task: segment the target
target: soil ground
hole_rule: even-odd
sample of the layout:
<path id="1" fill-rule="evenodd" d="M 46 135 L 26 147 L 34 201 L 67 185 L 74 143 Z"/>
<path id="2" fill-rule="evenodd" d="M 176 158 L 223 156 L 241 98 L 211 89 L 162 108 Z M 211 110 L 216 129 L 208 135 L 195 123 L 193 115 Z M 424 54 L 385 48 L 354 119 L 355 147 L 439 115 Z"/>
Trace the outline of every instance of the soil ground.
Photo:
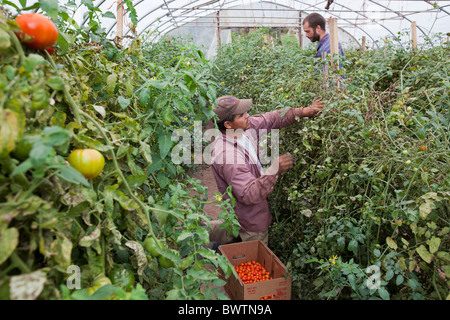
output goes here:
<path id="1" fill-rule="evenodd" d="M 190 173 L 191 177 L 202 181 L 202 185 L 207 188 L 208 201 L 212 201 L 215 200 L 214 195 L 218 190 L 216 182 L 210 166 L 204 165 L 199 166 L 199 171 L 194 171 Z M 206 214 L 216 220 L 221 211 L 217 205 L 213 203 L 206 203 L 204 209 L 204 211 Z M 192 191 L 191 195 L 195 195 L 197 193 Z"/>
<path id="2" fill-rule="evenodd" d="M 198 171 L 193 170 L 190 174 L 191 177 L 202 181 L 202 186 L 207 187 L 207 191 L 208 199 L 207 201 L 211 201 L 215 200 L 214 195 L 218 190 L 216 182 L 210 166 L 206 165 L 201 165 L 198 167 Z M 212 218 L 216 220 L 221 211 L 219 207 L 214 203 L 207 203 L 204 207 L 204 213 Z M 228 295 L 223 287 L 219 287 L 220 291 L 224 293 L 228 296 Z M 194 196 L 198 194 L 196 191 L 191 192 L 191 196 Z"/>

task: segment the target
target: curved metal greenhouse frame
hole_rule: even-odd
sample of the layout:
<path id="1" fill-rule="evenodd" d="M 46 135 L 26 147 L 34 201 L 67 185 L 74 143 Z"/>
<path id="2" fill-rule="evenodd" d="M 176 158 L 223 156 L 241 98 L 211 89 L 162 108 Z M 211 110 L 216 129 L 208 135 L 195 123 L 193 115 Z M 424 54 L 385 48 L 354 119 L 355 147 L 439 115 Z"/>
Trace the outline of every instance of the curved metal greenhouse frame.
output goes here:
<path id="1" fill-rule="evenodd" d="M 76 12 L 74 17 L 78 24 L 83 25 L 89 21 L 84 15 L 88 10 L 87 2 L 103 13 L 110 11 L 101 21 L 109 37 L 114 38 L 117 33 L 116 19 L 111 18 L 111 13 L 117 16 L 115 12 L 121 2 L 128 9 L 126 4 L 131 2 L 137 14 L 137 23 L 134 27 L 137 33 L 150 41 L 154 41 L 165 35 L 184 28 L 208 29 L 218 32 L 225 29 L 266 27 L 271 28 L 287 28 L 296 30 L 299 39 L 302 31 L 301 20 L 310 13 L 315 12 L 322 14 L 325 18 L 337 18 L 338 29 L 356 44 L 364 37 L 374 46 L 378 46 L 378 40 L 390 38 L 402 45 L 402 41 L 408 38 L 412 22 L 416 23 L 419 36 L 418 41 L 422 42 L 436 34 L 442 34 L 445 38 L 450 31 L 450 0 L 279 0 L 93 0 L 59 0 L 60 6 L 76 3 Z M 132 30 L 130 21 L 125 11 L 125 23 L 122 33 L 125 37 Z M 21 0 L 9 0 L 9 2 L 17 3 Z"/>
<path id="2" fill-rule="evenodd" d="M 192 25 L 196 24 L 200 27 L 217 27 L 214 23 L 201 23 L 201 18 L 219 12 L 235 10 L 251 10 L 255 12 L 263 12 L 258 8 L 246 9 L 239 9 L 239 6 L 261 3 L 269 4 L 278 8 L 270 10 L 265 10 L 264 14 L 269 19 L 271 12 L 282 10 L 286 12 L 295 11 L 302 13 L 303 17 L 312 12 L 317 12 L 327 17 L 334 17 L 338 19 L 338 27 L 352 34 L 358 39 L 363 35 L 375 41 L 387 36 L 394 36 L 403 29 L 407 29 L 412 21 L 416 21 L 418 29 L 422 36 L 426 37 L 433 33 L 445 33 L 449 32 L 450 19 L 449 15 L 450 5 L 450 0 L 431 1 L 423 0 L 354 0 L 350 1 L 334 0 L 327 11 L 325 8 L 330 1 L 319 0 L 313 1 L 287 0 L 266 1 L 226 0 L 165 0 L 159 1 L 139 0 L 134 3 L 139 18 L 137 28 L 139 34 L 152 31 L 160 36 L 188 24 Z M 102 0 L 95 4 L 99 7 L 106 5 L 110 6 L 112 1 L 108 0 Z M 245 21 L 233 20 L 233 26 L 245 25 Z M 108 35 L 114 32 L 115 22 L 108 27 Z M 286 20 L 286 27 L 296 27 L 295 23 Z M 266 19 L 264 27 L 271 27 L 270 22 Z M 126 29 L 124 33 L 128 33 L 131 29 Z"/>

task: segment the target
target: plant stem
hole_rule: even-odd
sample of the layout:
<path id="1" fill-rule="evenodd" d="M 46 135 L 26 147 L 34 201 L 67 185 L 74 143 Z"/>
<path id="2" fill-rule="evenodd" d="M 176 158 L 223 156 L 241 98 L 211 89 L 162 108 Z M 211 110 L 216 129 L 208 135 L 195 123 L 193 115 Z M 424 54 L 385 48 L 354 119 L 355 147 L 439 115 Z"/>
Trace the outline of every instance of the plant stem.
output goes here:
<path id="1" fill-rule="evenodd" d="M 17 254 L 14 250 L 10 257 L 12 261 L 15 265 L 17 267 L 23 272 L 21 273 L 29 273 L 31 272 L 30 269 L 22 260 Z"/>
<path id="2" fill-rule="evenodd" d="M 99 125 L 97 121 L 88 114 L 81 110 L 80 109 L 80 114 L 90 120 L 99 131 L 105 140 L 107 145 L 111 147 L 109 151 L 112 158 L 115 169 L 125 186 L 128 192 L 131 197 L 139 206 L 144 212 L 148 220 L 149 226 L 149 233 L 154 236 L 155 236 L 152 229 L 151 224 L 149 213 L 149 207 L 144 204 L 140 199 L 135 196 L 131 189 L 118 164 L 116 156 L 114 152 L 112 144 L 110 140 L 106 134 L 103 128 Z M 155 208 L 155 210 L 163 211 L 165 210 L 160 210 Z"/>
<path id="3" fill-rule="evenodd" d="M 17 37 L 12 31 L 9 30 L 7 31 L 17 50 L 19 55 L 19 66 L 22 64 L 25 58 L 25 55 L 21 44 Z"/>
<path id="4" fill-rule="evenodd" d="M 439 300 L 443 300 L 441 295 L 436 284 L 436 271 L 434 268 L 433 270 L 432 283 L 434 288 L 438 295 L 439 299 Z"/>
<path id="5" fill-rule="evenodd" d="M 72 110 L 75 117 L 75 119 L 76 123 L 81 125 L 80 109 L 78 105 L 73 99 L 66 87 L 64 80 L 60 76 L 55 63 L 53 59 L 49 53 L 45 50 L 43 50 L 56 73 L 63 83 L 63 91 L 64 95 Z"/>

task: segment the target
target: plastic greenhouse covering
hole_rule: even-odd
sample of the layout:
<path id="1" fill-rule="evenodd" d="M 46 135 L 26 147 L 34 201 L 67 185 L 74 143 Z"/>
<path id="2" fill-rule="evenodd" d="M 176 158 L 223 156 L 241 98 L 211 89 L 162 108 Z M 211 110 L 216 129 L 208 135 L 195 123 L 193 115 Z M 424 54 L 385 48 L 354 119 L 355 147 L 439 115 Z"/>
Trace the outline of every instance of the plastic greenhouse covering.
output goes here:
<path id="1" fill-rule="evenodd" d="M 95 11 L 102 18 L 102 25 L 109 37 L 114 38 L 117 33 L 117 13 L 119 8 L 124 8 L 123 36 L 129 36 L 134 27 L 137 34 L 147 41 L 155 41 L 166 34 L 192 38 L 197 45 L 204 46 L 209 56 L 213 55 L 219 40 L 222 44 L 231 41 L 231 31 L 241 28 L 255 28 L 264 27 L 290 30 L 297 38 L 301 46 L 306 46 L 310 43 L 302 31 L 302 19 L 312 12 L 320 13 L 326 18 L 337 18 L 338 26 L 338 37 L 343 46 L 360 46 L 363 36 L 368 47 L 378 47 L 384 39 L 390 38 L 401 45 L 410 40 L 411 26 L 415 21 L 417 28 L 418 42 L 430 41 L 432 35 L 440 34 L 447 38 L 450 22 L 450 0 L 423 1 L 419 0 L 325 0 L 304 1 L 298 0 L 256 1 L 244 0 L 135 0 L 122 1 L 106 0 L 81 0 L 67 1 L 59 1 L 59 6 L 66 9 L 68 14 L 72 16 L 78 25 L 87 24 L 87 11 Z M 25 2 L 28 7 L 34 0 L 1 0 L 6 6 Z M 129 4 L 135 9 L 134 24 L 131 22 Z"/>

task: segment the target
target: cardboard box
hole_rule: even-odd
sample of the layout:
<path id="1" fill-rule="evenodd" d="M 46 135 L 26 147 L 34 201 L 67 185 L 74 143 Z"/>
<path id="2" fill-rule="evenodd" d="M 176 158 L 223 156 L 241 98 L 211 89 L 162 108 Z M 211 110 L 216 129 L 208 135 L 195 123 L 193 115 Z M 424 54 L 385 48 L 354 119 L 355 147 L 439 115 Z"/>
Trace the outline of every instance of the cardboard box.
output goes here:
<path id="1" fill-rule="evenodd" d="M 273 279 L 264 281 L 246 284 L 238 277 L 233 274 L 227 279 L 222 276 L 222 280 L 228 281 L 224 288 L 232 300 L 260 300 L 263 296 L 275 295 L 274 300 L 291 300 L 291 283 L 292 281 L 287 269 L 284 265 L 268 247 L 261 241 L 252 241 L 242 242 L 219 246 L 218 251 L 225 256 L 232 265 L 236 266 L 242 263 L 254 260 L 260 263 L 271 275 Z"/>

